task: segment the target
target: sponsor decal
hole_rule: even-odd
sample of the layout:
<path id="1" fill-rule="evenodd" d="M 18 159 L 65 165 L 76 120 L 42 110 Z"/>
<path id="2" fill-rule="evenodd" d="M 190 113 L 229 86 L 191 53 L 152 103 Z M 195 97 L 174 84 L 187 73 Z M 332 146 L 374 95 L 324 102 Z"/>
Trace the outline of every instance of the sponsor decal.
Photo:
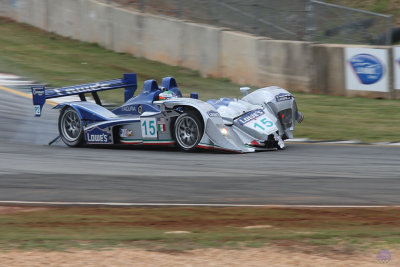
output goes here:
<path id="1" fill-rule="evenodd" d="M 264 114 L 264 111 L 261 109 L 257 109 L 247 113 L 239 118 L 238 121 L 241 125 L 243 125 L 252 120 L 255 119 Z"/>
<path id="2" fill-rule="evenodd" d="M 156 118 L 141 118 L 141 123 L 142 137 L 145 138 L 157 138 L 157 125 Z"/>
<path id="3" fill-rule="evenodd" d="M 45 91 L 44 88 L 32 88 L 32 91 L 33 95 L 37 95 L 40 96 L 44 95 Z"/>
<path id="4" fill-rule="evenodd" d="M 134 132 L 130 129 L 120 129 L 120 137 L 124 137 L 123 138 L 134 136 L 133 133 Z"/>
<path id="5" fill-rule="evenodd" d="M 382 77 L 384 73 L 384 67 L 378 58 L 372 55 L 368 54 L 357 54 L 350 59 L 349 62 L 359 79 L 362 84 L 373 84 L 379 81 Z"/>
<path id="6" fill-rule="evenodd" d="M 118 82 L 115 82 L 117 83 L 98 83 L 90 84 L 79 86 L 75 86 L 70 88 L 66 88 L 54 89 L 54 92 L 58 95 L 67 95 L 83 93 L 90 92 L 94 90 L 99 90 L 108 88 L 113 86 L 117 86 L 122 83 Z"/>
<path id="7" fill-rule="evenodd" d="M 162 132 L 166 131 L 166 127 L 165 118 L 157 118 L 157 128 L 159 132 Z"/>
<path id="8" fill-rule="evenodd" d="M 261 124 L 260 124 L 257 122 L 255 122 L 253 126 L 255 130 L 256 129 L 258 128 L 264 131 L 266 130 L 265 126 L 266 127 L 268 128 L 273 126 L 274 125 L 273 122 L 268 120 L 269 119 L 263 118 L 260 120 Z"/>
<path id="9" fill-rule="evenodd" d="M 211 110 L 206 113 L 211 117 L 220 117 L 220 116 L 219 112 L 215 111 L 216 110 Z"/>
<path id="10" fill-rule="evenodd" d="M 277 95 L 276 94 L 275 98 L 277 102 L 285 101 L 290 100 L 292 99 L 292 95 L 287 93 L 281 93 Z"/>
<path id="11" fill-rule="evenodd" d="M 126 105 L 128 106 L 124 106 L 120 109 L 122 109 L 122 111 L 127 112 L 131 112 L 136 111 L 136 107 L 133 105 Z"/>
<path id="12" fill-rule="evenodd" d="M 108 131 L 100 129 L 101 128 L 95 128 L 93 129 L 85 132 L 86 138 L 87 143 L 96 144 L 101 144 L 110 143 L 111 141 L 110 135 L 109 135 Z"/>
<path id="13" fill-rule="evenodd" d="M 400 90 L 400 46 L 393 46 L 393 59 L 395 63 L 393 65 L 394 77 L 394 89 Z"/>
<path id="14" fill-rule="evenodd" d="M 41 114 L 41 106 L 39 105 L 34 105 L 35 116 L 40 116 Z"/>

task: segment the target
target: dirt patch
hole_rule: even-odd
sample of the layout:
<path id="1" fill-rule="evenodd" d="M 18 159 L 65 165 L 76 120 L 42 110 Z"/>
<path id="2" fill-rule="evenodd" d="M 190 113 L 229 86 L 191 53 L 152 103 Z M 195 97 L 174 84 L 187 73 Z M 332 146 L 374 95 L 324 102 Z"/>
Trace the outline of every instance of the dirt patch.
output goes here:
<path id="1" fill-rule="evenodd" d="M 0 215 L 8 214 L 12 214 L 26 212 L 31 212 L 44 211 L 49 209 L 50 208 L 40 207 L 20 207 L 4 206 L 0 206 Z"/>
<path id="2" fill-rule="evenodd" d="M 85 249 L 112 248 L 127 248 L 149 250 L 154 252 L 181 251 L 204 248 L 235 248 L 260 247 L 266 244 L 280 250 L 312 255 L 317 251 L 319 256 L 338 259 L 342 254 L 346 258 L 368 248 L 384 247 L 397 248 L 400 243 L 400 234 L 397 227 L 400 223 L 400 208 L 376 209 L 318 209 L 246 208 L 174 207 L 152 208 L 134 207 L 130 208 L 68 207 L 0 207 L 0 227 L 0 234 L 4 240 L 0 244 L 0 249 L 20 248 L 25 249 L 45 248 L 54 250 L 80 248 Z"/>
<path id="3" fill-rule="evenodd" d="M 224 226 L 236 227 L 259 228 L 266 225 L 271 228 L 284 228 L 303 227 L 326 228 L 358 225 L 359 226 L 400 227 L 400 209 L 396 208 L 362 209 L 348 209 L 344 208 L 326 209 L 305 209 L 295 208 L 291 209 L 271 208 L 150 208 L 47 208 L 52 209 L 52 213 L 60 215 L 75 214 L 87 219 L 69 221 L 20 223 L 19 226 L 34 227 L 67 227 L 88 226 L 147 227 L 176 230 L 187 229 L 204 229 Z M 0 207 L 0 214 L 46 210 L 46 208 L 24 207 Z M 98 216 L 108 216 L 108 220 L 94 219 Z"/>
<path id="4" fill-rule="evenodd" d="M 267 247 L 237 250 L 207 249 L 201 249 L 189 251 L 182 253 L 168 253 L 138 250 L 136 249 L 116 249 L 101 251 L 84 250 L 82 251 L 75 250 L 63 252 L 23 251 L 16 251 L 0 252 L 0 261 L 2 266 L 15 267 L 36 267 L 47 266 L 78 267 L 83 266 L 87 267 L 134 266 L 171 266 L 175 267 L 184 266 L 232 266 L 277 267 L 296 266 L 300 267 L 317 266 L 321 267 L 325 266 L 334 267 L 362 266 L 369 267 L 382 265 L 376 261 L 376 255 L 378 251 L 369 251 L 362 254 L 349 255 L 341 259 L 335 259 L 328 257 L 319 255 L 318 250 L 311 254 L 291 251 L 283 251 L 282 249 L 272 246 Z M 392 259 L 390 262 L 384 264 L 384 266 L 399 266 L 400 251 L 391 251 Z"/>

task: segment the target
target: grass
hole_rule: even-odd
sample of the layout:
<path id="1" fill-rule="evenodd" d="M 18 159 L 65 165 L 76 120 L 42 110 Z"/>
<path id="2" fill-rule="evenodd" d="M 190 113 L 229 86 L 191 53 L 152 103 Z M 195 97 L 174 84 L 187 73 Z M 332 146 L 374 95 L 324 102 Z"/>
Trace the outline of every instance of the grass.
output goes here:
<path id="1" fill-rule="evenodd" d="M 386 247 L 396 248 L 400 243 L 400 213 L 398 209 L 296 209 L 260 208 L 217 208 L 199 207 L 183 208 L 179 207 L 159 208 L 51 208 L 37 211 L 13 212 L 0 215 L 0 250 L 19 249 L 32 249 L 61 250 L 73 248 L 97 249 L 115 247 L 131 247 L 162 251 L 163 250 L 175 251 L 202 248 L 215 248 L 238 249 L 246 247 L 260 247 L 270 244 L 287 247 L 303 247 L 309 249 L 319 245 L 319 250 L 354 251 L 367 248 Z M 170 231 L 188 231 L 189 233 L 180 234 L 166 233 Z M 264 225 L 266 228 L 245 228 L 245 226 Z"/>
<path id="2" fill-rule="evenodd" d="M 40 30 L 24 24 L 19 24 L 6 19 L 0 19 L 0 72 L 8 72 L 26 76 L 54 87 L 121 77 L 123 72 L 137 72 L 139 81 L 139 89 L 144 80 L 153 78 L 160 82 L 162 77 L 171 76 L 176 78 L 184 96 L 188 96 L 190 92 L 197 91 L 203 100 L 225 96 L 230 97 L 239 97 L 239 85 L 231 83 L 226 79 L 202 78 L 198 72 L 181 67 L 174 67 L 125 54 L 117 53 L 105 49 L 97 45 L 77 41 Z M 295 137 L 305 137 L 317 140 L 338 139 L 342 140 L 355 139 L 366 142 L 383 141 L 400 141 L 397 133 L 400 132 L 400 112 L 400 101 L 341 97 L 297 93 L 291 88 L 286 88 L 295 94 L 299 108 L 305 115 L 305 121 L 295 131 Z M 121 103 L 123 96 L 121 89 L 117 93 L 115 90 L 102 93 L 101 97 L 110 103 Z"/>
<path id="3" fill-rule="evenodd" d="M 393 15 L 393 27 L 400 27 L 400 0 L 327 0 L 326 2 L 339 5 L 365 10 L 373 12 L 380 13 L 388 15 Z"/>

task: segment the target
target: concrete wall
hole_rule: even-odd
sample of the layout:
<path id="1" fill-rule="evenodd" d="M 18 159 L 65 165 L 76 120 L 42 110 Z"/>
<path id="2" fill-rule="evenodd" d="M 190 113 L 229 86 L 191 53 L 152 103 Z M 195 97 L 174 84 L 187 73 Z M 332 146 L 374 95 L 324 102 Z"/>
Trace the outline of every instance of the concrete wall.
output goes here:
<path id="1" fill-rule="evenodd" d="M 245 84 L 258 85 L 259 76 L 258 73 L 258 47 L 259 43 L 263 38 L 251 36 L 240 32 L 224 31 L 222 33 L 221 48 L 221 64 L 222 76 L 230 79 L 234 82 L 241 84 Z"/>
<path id="2" fill-rule="evenodd" d="M 322 44 L 312 45 L 310 48 L 312 55 L 313 68 L 311 70 L 311 76 L 312 80 L 311 87 L 311 92 L 321 94 L 342 95 L 346 95 L 345 84 L 345 74 L 343 70 L 344 68 L 344 49 L 342 45 Z"/>
<path id="3" fill-rule="evenodd" d="M 154 15 L 146 15 L 144 17 L 142 33 L 142 40 L 143 44 L 142 49 L 143 56 L 148 59 L 162 62 L 171 65 L 179 65 L 182 61 L 182 53 L 184 37 L 183 34 L 183 30 L 184 24 L 178 20 Z"/>
<path id="4" fill-rule="evenodd" d="M 258 83 L 266 85 L 273 84 L 289 90 L 293 90 L 305 92 L 311 92 L 311 77 L 312 71 L 311 66 L 313 66 L 312 57 L 312 50 L 310 47 L 310 43 L 294 41 L 268 40 L 260 40 L 258 47 Z"/>
<path id="5" fill-rule="evenodd" d="M 9 0 L 0 0 L 0 16 L 7 17 L 11 16 L 10 15 L 10 12 L 8 11 L 9 7 Z"/>
<path id="6" fill-rule="evenodd" d="M 270 40 L 246 34 L 228 31 L 224 31 L 222 34 L 221 64 L 223 77 L 227 77 L 240 84 L 249 84 L 257 86 L 262 86 L 275 85 L 292 90 L 306 92 L 311 92 L 311 72 L 310 68 L 312 61 L 310 43 L 304 42 Z"/>
<path id="7" fill-rule="evenodd" d="M 88 42 L 93 43 L 97 43 L 109 49 L 113 49 L 113 8 L 108 5 L 89 0 L 80 0 L 80 24 L 78 28 L 80 31 L 77 39 Z M 59 0 L 50 0 L 53 1 L 61 1 Z"/>
<path id="8" fill-rule="evenodd" d="M 221 40 L 222 29 L 193 23 L 183 23 L 183 44 L 181 58 L 181 65 L 195 70 L 199 70 L 203 76 L 212 77 L 221 77 L 220 64 L 221 64 L 220 60 Z"/>
<path id="9" fill-rule="evenodd" d="M 129 53 L 138 56 L 143 56 L 142 49 L 143 45 L 142 38 L 142 26 L 144 18 L 143 14 L 128 11 L 124 9 L 115 8 L 113 12 L 113 26 L 112 30 L 113 48 L 116 52 L 120 52 Z"/>
<path id="10" fill-rule="evenodd" d="M 130 11 L 91 0 L 0 0 L 0 15 L 6 16 L 67 37 L 98 44 L 118 52 L 123 52 L 172 65 L 180 65 L 199 71 L 203 76 L 220 77 L 226 77 L 236 83 L 261 87 L 275 85 L 294 91 L 310 92 L 322 94 L 394 98 L 395 94 L 393 90 L 389 93 L 380 93 L 345 90 L 344 63 L 344 45 L 314 44 L 304 42 L 271 40 L 243 33 L 230 31 L 220 28 L 186 22 L 173 18 Z"/>
<path id="11" fill-rule="evenodd" d="M 80 11 L 79 13 L 80 5 L 80 1 L 78 0 L 58 1 L 60 0 L 47 0 L 48 15 L 48 21 L 47 30 L 61 35 L 66 37 L 75 38 L 79 35 L 80 25 Z M 37 1 L 44 1 L 42 0 L 34 0 Z"/>

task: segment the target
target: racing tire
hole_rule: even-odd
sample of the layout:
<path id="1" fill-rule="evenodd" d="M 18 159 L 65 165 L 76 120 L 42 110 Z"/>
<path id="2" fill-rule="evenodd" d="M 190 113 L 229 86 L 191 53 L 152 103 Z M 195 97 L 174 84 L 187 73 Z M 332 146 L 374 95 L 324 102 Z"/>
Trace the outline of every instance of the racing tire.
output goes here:
<path id="1" fill-rule="evenodd" d="M 79 146 L 83 143 L 84 139 L 83 132 L 83 128 L 80 116 L 79 115 L 76 110 L 70 107 L 68 107 L 63 109 L 60 113 L 58 124 L 59 133 L 61 138 L 65 144 L 71 147 L 75 147 Z"/>
<path id="2" fill-rule="evenodd" d="M 188 111 L 181 114 L 175 121 L 173 131 L 173 135 L 177 145 L 181 150 L 188 151 L 195 151 L 197 146 L 202 138 L 203 134 L 203 125 L 198 117 L 192 112 Z"/>

